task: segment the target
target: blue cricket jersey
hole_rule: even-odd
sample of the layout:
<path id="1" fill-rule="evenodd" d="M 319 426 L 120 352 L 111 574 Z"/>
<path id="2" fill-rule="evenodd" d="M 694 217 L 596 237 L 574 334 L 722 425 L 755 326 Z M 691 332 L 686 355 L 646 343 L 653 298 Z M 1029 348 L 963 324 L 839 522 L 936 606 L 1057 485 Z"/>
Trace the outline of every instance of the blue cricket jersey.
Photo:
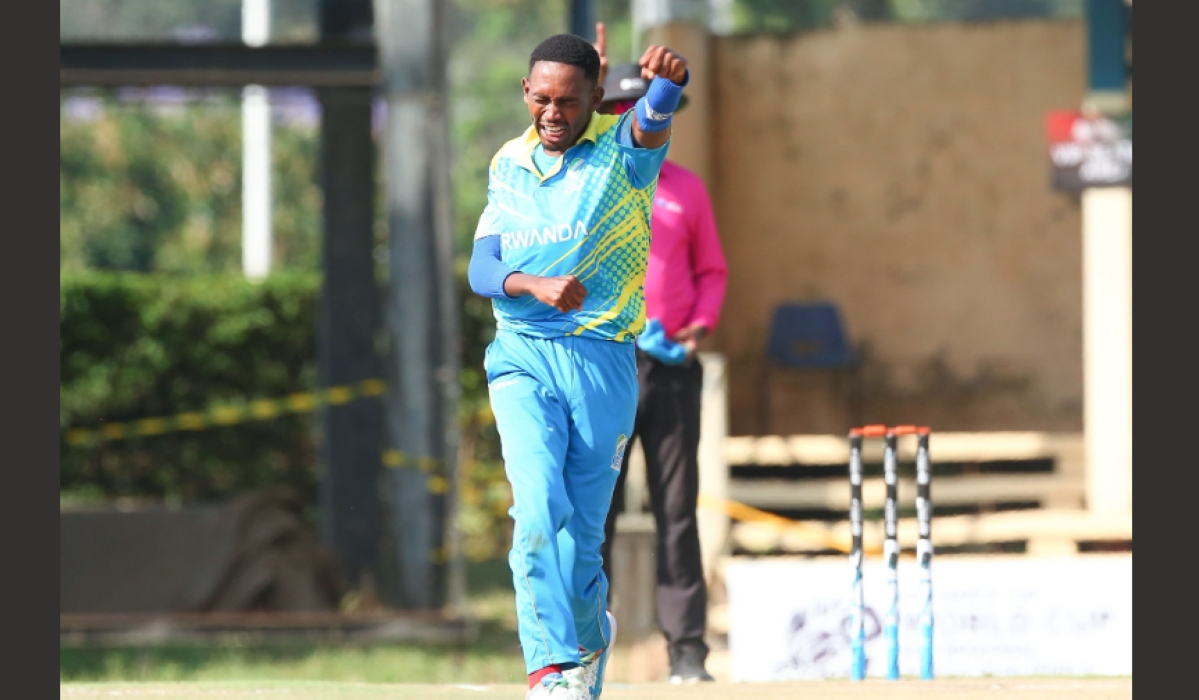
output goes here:
<path id="1" fill-rule="evenodd" d="M 501 236 L 501 260 L 515 271 L 541 276 L 575 275 L 588 291 L 581 310 L 563 313 L 530 297 L 492 299 L 497 328 L 537 337 L 579 336 L 632 343 L 645 326 L 644 281 L 650 241 L 651 210 L 659 172 L 669 144 L 656 149 L 634 147 L 631 129 L 632 110 L 620 116 L 593 114 L 581 138 L 542 175 L 534 162 L 534 153 L 541 145 L 534 127 L 502 146 L 490 162 L 487 203 L 475 233 L 476 240 L 489 236 Z"/>

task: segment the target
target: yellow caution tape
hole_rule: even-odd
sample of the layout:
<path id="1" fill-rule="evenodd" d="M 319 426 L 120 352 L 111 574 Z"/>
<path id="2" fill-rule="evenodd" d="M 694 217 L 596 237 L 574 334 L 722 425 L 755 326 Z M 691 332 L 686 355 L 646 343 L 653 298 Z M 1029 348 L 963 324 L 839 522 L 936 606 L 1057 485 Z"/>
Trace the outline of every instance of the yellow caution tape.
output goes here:
<path id="1" fill-rule="evenodd" d="M 440 469 L 441 459 L 434 457 L 408 455 L 398 450 L 390 449 L 382 451 L 382 461 L 384 466 L 392 468 L 411 468 L 427 473 L 435 473 Z"/>
<path id="2" fill-rule="evenodd" d="M 216 406 L 201 412 L 194 411 L 168 416 L 147 418 L 126 422 L 110 423 L 98 428 L 71 428 L 65 431 L 65 442 L 71 446 L 84 446 L 139 437 L 233 425 L 253 420 L 271 419 L 284 414 L 310 412 L 324 405 L 343 405 L 360 398 L 383 396 L 386 392 L 387 384 L 383 379 L 372 378 L 355 385 L 332 386 L 316 392 L 295 393 L 279 399 L 257 399 L 245 405 L 228 405 Z M 440 459 L 428 456 L 406 455 L 398 450 L 390 449 L 382 452 L 382 462 L 386 467 L 416 469 L 429 475 L 427 486 L 430 492 L 436 494 L 447 494 L 451 486 L 442 472 Z"/>
<path id="3" fill-rule="evenodd" d="M 429 490 L 435 494 L 444 494 L 449 492 L 449 481 L 444 477 L 439 475 L 435 475 L 429 478 L 428 483 Z"/>
<path id="4" fill-rule="evenodd" d="M 386 390 L 386 382 L 374 377 L 355 385 L 333 386 L 314 392 L 300 392 L 278 399 L 258 399 L 243 405 L 224 405 L 212 407 L 205 411 L 192 411 L 169 416 L 146 418 L 129 422 L 111 423 L 95 428 L 70 428 L 65 433 L 65 442 L 72 446 L 90 445 L 102 441 L 112 441 L 184 431 L 192 431 L 233 425 L 253 420 L 271 419 L 286 413 L 300 413 L 312 411 L 324 405 L 343 405 L 359 398 L 382 396 Z"/>
<path id="5" fill-rule="evenodd" d="M 430 493 L 442 495 L 448 493 L 450 489 L 450 482 L 442 473 L 442 461 L 434 457 L 408 455 L 398 450 L 390 449 L 382 451 L 382 463 L 389 468 L 400 468 L 415 469 L 429 475 L 426 484 Z"/>
<path id="6" fill-rule="evenodd" d="M 703 508 L 724 513 L 733 519 L 741 521 L 769 523 L 782 529 L 791 530 L 821 547 L 847 553 L 851 551 L 850 543 L 844 539 L 834 537 L 824 529 L 807 523 L 796 521 L 740 503 L 718 498 L 705 493 L 699 493 L 698 505 Z M 864 554 L 878 555 L 882 553 L 881 546 L 864 547 Z"/>

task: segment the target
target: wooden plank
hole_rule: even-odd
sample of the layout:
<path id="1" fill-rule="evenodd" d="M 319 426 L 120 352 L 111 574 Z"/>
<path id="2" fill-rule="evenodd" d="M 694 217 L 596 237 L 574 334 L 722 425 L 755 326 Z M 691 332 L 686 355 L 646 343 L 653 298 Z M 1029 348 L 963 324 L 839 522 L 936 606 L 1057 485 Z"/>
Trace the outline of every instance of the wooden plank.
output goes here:
<path id="1" fill-rule="evenodd" d="M 1082 473 L 1083 433 L 1059 433 L 1024 431 L 975 432 L 934 432 L 931 437 L 930 450 L 933 462 L 975 462 L 1017 460 L 1056 459 L 1066 468 L 1062 470 Z M 847 437 L 838 435 L 730 436 L 725 443 L 726 460 L 730 466 L 755 465 L 830 465 L 847 463 L 849 451 Z M 868 438 L 863 445 L 863 459 L 868 462 L 882 462 L 882 440 Z M 898 456 L 901 461 L 914 461 L 916 438 L 905 435 L 898 440 Z"/>
<path id="2" fill-rule="evenodd" d="M 1087 540 L 1132 541 L 1132 515 L 1096 516 L 1080 510 L 1028 510 L 976 515 L 950 516 L 933 519 L 931 531 L 934 547 L 945 547 L 1018 541 Z M 849 522 L 828 523 L 803 522 L 802 527 L 788 528 L 764 521 L 736 523 L 732 530 L 731 537 L 735 545 L 751 551 L 783 550 L 789 552 L 811 552 L 828 550 L 827 541 L 847 545 L 849 541 Z M 863 539 L 865 548 L 880 547 L 883 539 L 883 522 L 875 520 L 863 523 Z M 899 521 L 898 536 L 901 547 L 914 549 L 917 532 L 915 518 L 904 518 Z"/>
<path id="3" fill-rule="evenodd" d="M 985 502 L 1053 501 L 1059 507 L 1070 505 L 1077 508 L 1082 506 L 1085 484 L 1080 475 L 1069 474 L 1042 473 L 1038 474 L 988 474 L 934 478 L 932 482 L 931 495 L 934 505 L 958 505 Z M 729 485 L 729 497 L 734 501 L 764 509 L 813 509 L 846 510 L 849 503 L 849 486 L 847 477 L 832 477 L 824 479 L 787 480 L 779 479 L 732 480 Z M 883 507 L 886 486 L 881 479 L 868 479 L 863 482 L 863 505 L 868 508 Z M 898 485 L 901 505 L 914 502 L 916 486 L 914 479 L 901 479 Z"/>

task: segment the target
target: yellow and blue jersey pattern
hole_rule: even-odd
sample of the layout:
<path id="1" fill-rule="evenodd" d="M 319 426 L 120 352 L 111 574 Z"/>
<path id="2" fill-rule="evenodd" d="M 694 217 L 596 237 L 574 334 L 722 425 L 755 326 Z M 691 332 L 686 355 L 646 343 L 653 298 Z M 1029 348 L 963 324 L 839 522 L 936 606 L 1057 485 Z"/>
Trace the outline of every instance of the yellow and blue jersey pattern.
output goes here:
<path id="1" fill-rule="evenodd" d="M 532 125 L 523 135 L 506 143 L 493 157 L 489 171 L 488 199 L 474 238 L 501 236 L 501 260 L 515 271 L 542 276 L 576 275 L 588 292 L 581 310 L 563 313 L 530 297 L 492 299 L 497 328 L 539 337 L 581 336 L 632 343 L 645 325 L 643 285 L 649 251 L 651 210 L 659 172 L 669 144 L 656 149 L 635 148 L 631 133 L 631 111 L 619 116 L 593 114 L 583 135 L 543 174 L 538 170 L 533 157 L 540 141 Z"/>

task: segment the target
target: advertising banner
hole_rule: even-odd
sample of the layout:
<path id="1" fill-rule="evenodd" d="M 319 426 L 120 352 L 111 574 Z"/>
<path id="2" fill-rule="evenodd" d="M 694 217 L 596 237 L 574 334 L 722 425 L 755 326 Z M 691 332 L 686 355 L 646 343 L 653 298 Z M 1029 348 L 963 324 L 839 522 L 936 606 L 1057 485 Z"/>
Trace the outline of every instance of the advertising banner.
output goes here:
<path id="1" fill-rule="evenodd" d="M 1058 558 L 993 557 L 943 558 L 933 560 L 933 666 L 936 677 L 1059 675 L 1132 675 L 1132 566 L 1131 555 Z M 848 677 L 850 666 L 848 627 L 851 569 L 848 559 L 732 560 L 725 574 L 729 600 L 729 637 L 731 676 L 737 682 Z M 885 567 L 880 560 L 868 560 L 863 564 L 868 678 L 884 676 L 885 644 L 880 632 L 886 594 Z M 919 676 L 916 593 L 918 569 L 914 561 L 904 559 L 899 566 L 899 660 L 901 676 Z"/>
<path id="2" fill-rule="evenodd" d="M 1079 111 L 1055 110 L 1048 113 L 1046 121 L 1052 184 L 1056 190 L 1079 192 L 1089 187 L 1117 186 L 1132 187 L 1132 116 L 1119 118 L 1085 115 Z"/>

